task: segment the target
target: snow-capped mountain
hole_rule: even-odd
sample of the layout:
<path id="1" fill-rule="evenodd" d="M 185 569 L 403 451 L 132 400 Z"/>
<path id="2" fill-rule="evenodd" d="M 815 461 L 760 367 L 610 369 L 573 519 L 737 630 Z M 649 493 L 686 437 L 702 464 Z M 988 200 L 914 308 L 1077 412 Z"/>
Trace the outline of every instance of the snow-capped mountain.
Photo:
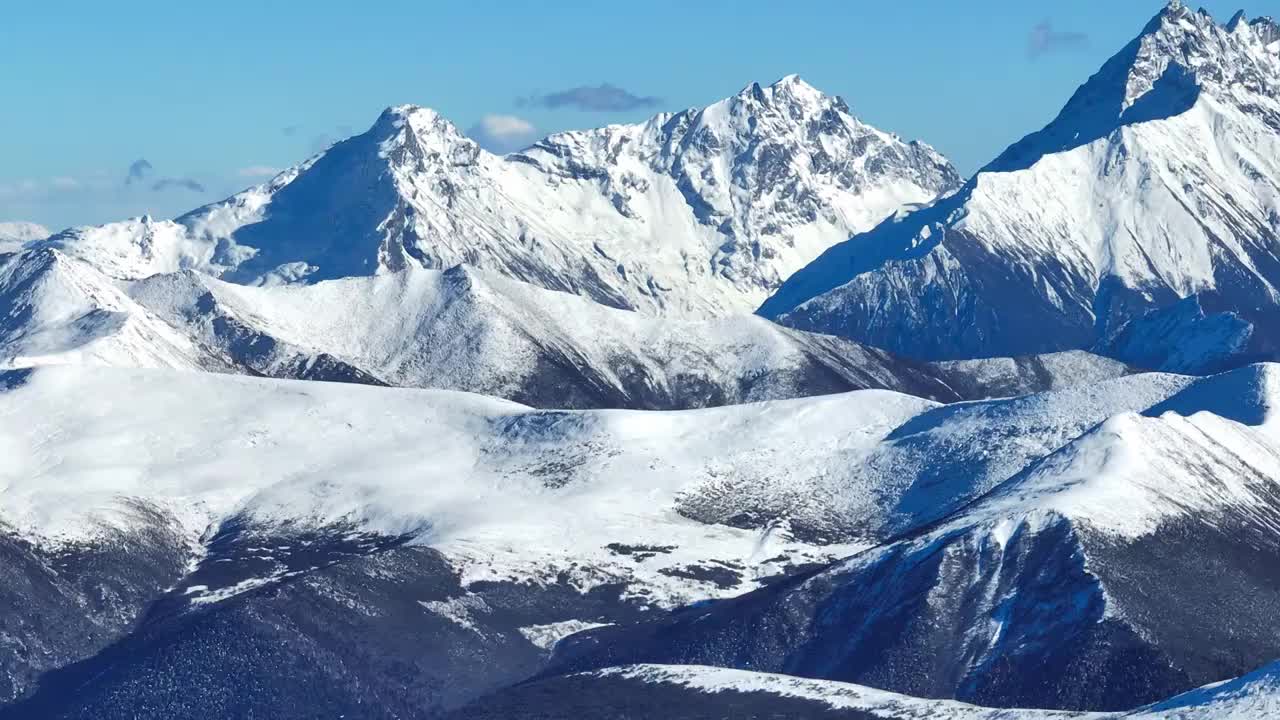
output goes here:
<path id="1" fill-rule="evenodd" d="M 858 121 L 841 99 L 825 95 L 793 75 L 765 88 L 754 84 L 734 96 L 703 108 L 659 115 L 644 123 L 556 134 L 519 153 L 499 157 L 485 151 L 434 110 L 411 106 L 389 107 L 367 133 L 348 139 L 262 185 L 169 222 L 132 221 L 59 233 L 50 243 L 122 279 L 190 268 L 244 284 L 271 284 L 367 275 L 410 268 L 444 269 L 464 263 L 547 288 L 580 294 L 609 305 L 655 314 L 700 318 L 752 311 L 788 276 L 830 246 L 868 228 L 906 204 L 925 202 L 960 185 L 950 163 L 925 144 L 904 141 Z"/>
<path id="2" fill-rule="evenodd" d="M 1280 46 L 1276 24 L 1266 17 L 1248 21 L 1241 13 L 1222 26 L 1206 14 L 1173 2 L 1079 89 L 1051 124 L 1010 147 L 955 194 L 914 212 L 901 214 L 831 250 L 788 280 L 759 310 L 796 327 L 838 334 L 919 358 L 963 358 L 1034 353 L 1107 344 L 1130 321 L 1194 295 L 1210 321 L 1210 335 L 1224 331 L 1250 355 L 1280 353 L 1280 112 Z M 1212 369 L 1185 366 L 1186 357 L 1155 357 L 1139 351 L 1145 362 L 1180 370 Z"/>
<path id="3" fill-rule="evenodd" d="M 1280 656 L 1274 613 L 1280 606 L 1276 570 L 1280 544 L 1280 425 L 1274 410 L 1280 402 L 1280 378 L 1274 365 L 1258 365 L 1194 382 L 1143 412 L 1117 414 L 1035 460 L 979 499 L 819 573 L 640 627 L 593 630 L 558 647 L 563 669 L 578 670 L 637 662 L 711 664 L 854 682 L 919 696 L 953 698 L 991 706 L 1119 710 L 1251 670 Z"/>
<path id="4" fill-rule="evenodd" d="M 479 392 L 544 407 L 690 408 L 881 387 L 948 402 L 962 398 L 949 384 L 963 384 L 967 392 L 983 397 L 984 381 L 964 382 L 965 375 L 905 360 L 846 340 L 791 330 L 752 316 L 699 321 L 647 317 L 461 266 L 445 271 L 417 269 L 296 286 L 250 287 L 226 283 L 193 271 L 159 274 L 133 282 L 113 280 L 89 264 L 52 247 L 40 246 L 0 259 L 0 304 L 10 310 L 0 318 L 0 367 L 76 364 L 130 368 L 168 368 Z"/>
<path id="5" fill-rule="evenodd" d="M 768 607 L 782 593 L 803 620 L 821 594 L 867 579 L 868 568 L 900 567 L 903 577 L 864 594 L 890 624 L 924 611 L 923 596 L 1006 583 L 952 607 L 963 616 L 939 616 L 956 634 L 938 664 L 972 651 L 996 664 L 1040 618 L 1020 615 L 1024 604 L 1054 606 L 1080 577 L 1087 611 L 1111 608 L 1145 636 L 1158 651 L 1180 660 L 1170 622 L 1219 650 L 1213 659 L 1155 679 L 1165 695 L 1195 686 L 1213 665 L 1222 675 L 1243 672 L 1245 660 L 1275 650 L 1260 619 L 1272 592 L 1254 581 L 1271 566 L 1269 540 L 1255 531 L 1271 517 L 1257 490 L 1280 473 L 1260 443 L 1271 431 L 1272 365 L 1206 380 L 1159 374 L 1134 375 L 1022 398 L 947 405 L 884 390 L 684 412 L 543 411 L 471 394 L 64 364 L 0 375 L 0 544 L 15 575 L 0 590 L 16 645 L 4 645 L 8 698 L 36 694 L 10 710 L 13 717 L 126 717 L 139 706 L 176 709 L 196 700 L 227 714 L 307 715 L 314 707 L 359 709 L 379 697 L 384 715 L 426 716 L 544 671 L 552 651 L 581 659 L 601 626 L 675 622 L 681 633 L 628 646 L 666 661 L 735 664 L 736 654 L 671 658 L 721 622 L 682 626 L 707 599 L 714 617 L 744 618 L 734 607 Z M 847 678 L 900 691 L 921 680 L 831 612 L 821 616 L 840 630 L 812 636 L 860 642 L 875 672 Z M 1231 579 L 1222 594 L 1190 568 L 1186 588 L 1160 572 L 1168 553 Z M 981 644 L 992 603 L 1009 603 L 1009 642 Z M 786 648 L 809 635 L 803 623 L 755 633 L 763 647 Z M 1125 577 L 1186 601 L 1178 610 L 1143 604 Z M 1037 682 L 1018 675 L 996 699 L 1051 697 Z M 1131 466 L 1071 469 L 1071 458 L 1134 458 Z M 989 556 L 991 538 L 1022 538 L 1002 563 Z M 1210 600 L 1228 609 L 1234 621 L 1211 631 Z M 929 693 L 965 695 L 940 670 Z M 1081 613 L 1056 619 L 1068 645 Z M 1226 540 L 1227 533 L 1243 569 L 1217 556 Z M 851 554 L 855 558 L 806 580 L 816 567 Z M 1171 527 L 1196 541 L 1194 550 L 1162 533 Z M 933 560 L 970 546 L 945 571 Z M 836 657 L 818 644 L 794 657 Z M 421 684 L 402 683 L 401 663 L 412 667 Z M 1058 704 L 1088 706 L 1091 698 L 1068 696 Z M 766 654 L 752 668 L 778 670 Z M 909 647 L 932 636 L 905 635 Z M 1150 575 L 1134 575 L 1140 557 Z"/>
<path id="6" fill-rule="evenodd" d="M 23 244 L 48 237 L 51 233 L 48 229 L 35 223 L 25 222 L 0 222 L 0 254 L 15 251 Z"/>
<path id="7" fill-rule="evenodd" d="M 541 407 L 689 408 L 880 387 L 945 401 L 959 399 L 935 369 L 848 341 L 791 330 L 752 316 L 697 321 L 649 317 L 608 307 L 568 293 L 550 291 L 464 266 L 442 271 L 412 268 L 376 276 L 340 279 L 303 286 L 250 287 L 222 282 L 193 272 L 154 276 L 130 285 L 129 296 L 220 356 L 249 371 L 275 377 L 293 377 L 322 357 L 374 382 L 401 387 L 433 387 L 483 393 Z"/>

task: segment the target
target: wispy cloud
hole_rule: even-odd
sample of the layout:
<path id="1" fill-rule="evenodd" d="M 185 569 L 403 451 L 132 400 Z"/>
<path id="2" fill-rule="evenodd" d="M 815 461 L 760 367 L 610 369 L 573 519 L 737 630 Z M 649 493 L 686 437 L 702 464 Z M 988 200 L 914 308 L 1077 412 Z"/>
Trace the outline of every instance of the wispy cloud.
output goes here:
<path id="1" fill-rule="evenodd" d="M 202 183 L 190 178 L 161 178 L 152 185 L 152 190 L 157 192 L 175 188 L 185 189 L 199 193 L 203 193 L 207 190 Z"/>
<path id="2" fill-rule="evenodd" d="M 511 152 L 526 147 L 538 138 L 536 129 L 529 121 L 513 115 L 492 114 L 484 116 L 467 131 L 468 135 L 483 147 L 491 151 L 501 153 Z"/>
<path id="3" fill-rule="evenodd" d="M 1049 53 L 1078 49 L 1087 46 L 1089 39 L 1087 34 L 1081 32 L 1061 31 L 1055 29 L 1051 21 L 1046 20 L 1033 27 L 1029 35 L 1027 48 L 1028 56 L 1033 59 Z"/>
<path id="4" fill-rule="evenodd" d="M 257 178 L 274 176 L 280 172 L 279 168 L 263 165 L 256 165 L 242 168 L 237 171 L 238 176 L 246 178 Z"/>
<path id="5" fill-rule="evenodd" d="M 603 112 L 617 112 L 656 107 L 662 103 L 662 99 L 655 96 L 641 96 L 624 89 L 608 83 L 603 83 L 597 86 L 581 86 L 544 94 L 535 95 L 517 99 L 517 105 L 540 107 L 555 109 L 569 107 L 582 111 Z"/>
<path id="6" fill-rule="evenodd" d="M 151 163 L 145 159 L 139 158 L 130 164 L 124 183 L 127 185 L 144 180 L 153 170 Z"/>
<path id="7" fill-rule="evenodd" d="M 288 137 L 292 137 L 298 134 L 301 129 L 301 125 L 291 125 L 285 127 L 281 129 L 282 134 Z"/>

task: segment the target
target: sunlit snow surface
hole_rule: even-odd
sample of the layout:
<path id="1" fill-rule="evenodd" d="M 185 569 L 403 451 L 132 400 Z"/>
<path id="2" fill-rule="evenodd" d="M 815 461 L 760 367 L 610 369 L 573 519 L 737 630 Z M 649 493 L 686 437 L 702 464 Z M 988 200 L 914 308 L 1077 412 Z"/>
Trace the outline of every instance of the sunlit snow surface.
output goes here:
<path id="1" fill-rule="evenodd" d="M 1000 486 L 965 516 L 967 522 L 1040 510 L 1069 514 L 1109 532 L 1140 535 L 1171 514 L 1251 500 L 1226 472 L 1270 479 L 1280 475 L 1268 422 L 1256 427 L 1213 414 L 1182 415 L 1208 402 L 1188 377 L 1148 374 L 1018 399 L 945 406 L 884 390 L 684 412 L 536 411 L 511 403 L 468 394 L 267 380 L 223 375 L 59 366 L 5 375 L 10 388 L 0 394 L 3 519 L 21 532 L 53 542 L 92 539 L 95 523 L 129 523 L 132 497 L 173 515 L 193 542 L 214 523 L 241 514 L 266 525 L 296 520 L 315 527 L 343 523 L 387 535 L 408 533 L 458 559 L 466 581 L 552 577 L 563 570 L 582 589 L 621 578 L 662 604 L 740 592 L 786 567 L 844 556 L 948 512 Z M 1212 487 L 1178 470 L 1188 452 L 1219 459 L 1223 478 Z M 1262 378 L 1254 397 L 1271 398 L 1271 365 L 1239 371 Z M 1168 411 L 1152 419 L 1124 413 L 1141 412 L 1168 399 Z M 1198 381 L 1223 386 L 1235 375 Z"/>

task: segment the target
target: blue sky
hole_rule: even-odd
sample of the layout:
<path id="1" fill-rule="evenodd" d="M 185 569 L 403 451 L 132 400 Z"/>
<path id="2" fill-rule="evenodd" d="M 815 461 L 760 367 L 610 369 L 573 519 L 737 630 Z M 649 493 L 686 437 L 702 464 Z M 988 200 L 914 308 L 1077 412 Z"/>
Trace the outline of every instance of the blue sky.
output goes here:
<path id="1" fill-rule="evenodd" d="M 504 138 L 642 119 L 658 111 L 708 104 L 756 80 L 765 84 L 793 71 L 826 92 L 842 95 L 860 117 L 882 128 L 932 143 L 968 173 L 1013 141 L 1050 120 L 1075 87 L 1135 35 L 1164 0 L 1076 0 L 1072 2 L 903 0 L 645 2 L 430 2 L 423 0 L 180 3 L 139 0 L 119 2 L 44 0 L 6 5 L 0 23 L 0 220 L 31 220 L 51 226 L 103 222 L 145 212 L 164 217 L 219 199 L 307 156 L 333 139 L 365 130 L 387 104 L 414 103 L 433 107 L 467 130 L 487 116 L 507 116 L 487 125 Z M 569 94 L 562 103 L 527 101 L 602 83 L 620 90 L 609 109 L 582 109 L 571 100 L 599 98 L 600 93 Z M 1223 22 L 1238 8 L 1236 2 L 1200 1 Z M 1249 14 L 1280 15 L 1280 0 L 1255 0 Z M 128 184 L 129 167 L 141 159 L 149 165 Z"/>

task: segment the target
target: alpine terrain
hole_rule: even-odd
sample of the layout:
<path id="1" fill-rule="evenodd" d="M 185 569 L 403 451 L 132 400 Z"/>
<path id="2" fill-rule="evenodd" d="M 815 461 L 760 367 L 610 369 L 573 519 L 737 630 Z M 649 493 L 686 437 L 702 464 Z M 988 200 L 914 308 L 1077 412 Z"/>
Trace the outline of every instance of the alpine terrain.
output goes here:
<path id="1" fill-rule="evenodd" d="M 244 192 L 168 220 L 147 216 L 53 233 L 28 223 L 0 223 L 0 720 L 278 719 L 469 720 L 777 720 L 1226 720 L 1280 717 L 1280 25 L 1239 14 L 1224 24 L 1173 1 L 1079 89 L 1052 123 L 1011 146 L 965 182 L 937 151 L 871 127 L 793 74 L 712 104 L 631 124 L 554 134 L 515 153 L 494 155 L 429 108 L 387 108 L 370 128 Z M 606 83 L 525 99 L 541 109 L 661 105 Z M 132 202 L 160 190 L 189 193 L 139 159 L 118 193 Z"/>

